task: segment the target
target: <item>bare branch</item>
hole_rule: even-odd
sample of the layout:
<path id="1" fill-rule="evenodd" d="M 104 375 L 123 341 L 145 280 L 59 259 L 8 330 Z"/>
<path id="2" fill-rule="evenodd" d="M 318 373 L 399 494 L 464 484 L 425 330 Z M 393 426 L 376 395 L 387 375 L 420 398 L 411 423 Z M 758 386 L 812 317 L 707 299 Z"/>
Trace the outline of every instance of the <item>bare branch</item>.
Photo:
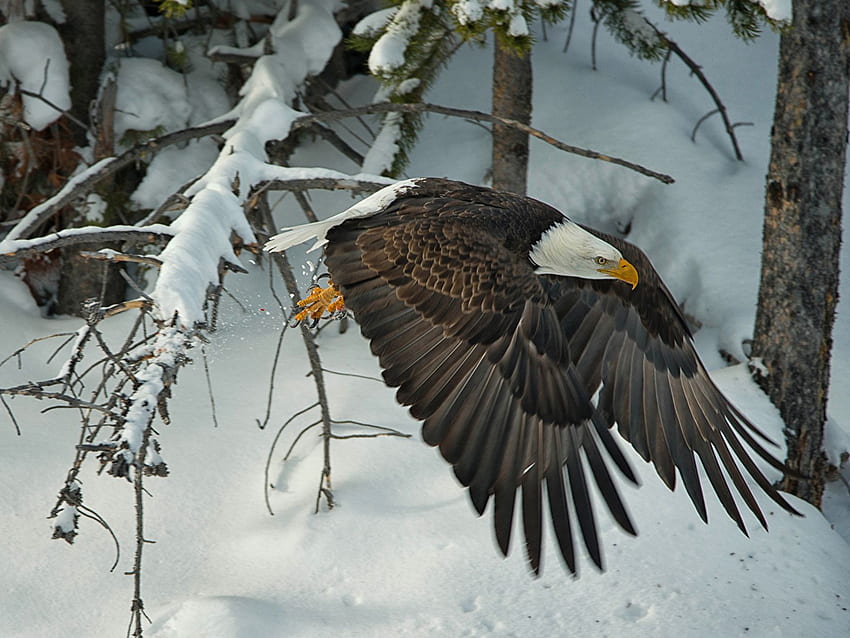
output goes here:
<path id="1" fill-rule="evenodd" d="M 563 54 L 567 52 L 572 37 L 577 9 L 577 0 L 575 0 L 569 9 L 571 14 L 570 21 L 568 28 L 567 36 L 562 50 Z"/>
<path id="2" fill-rule="evenodd" d="M 21 436 L 21 430 L 17 421 L 10 407 L 1 393 L 0 394 L 0 402 L 4 407 L 7 412 L 14 427 L 18 436 Z"/>
<path id="3" fill-rule="evenodd" d="M 694 128 L 691 136 L 693 141 L 700 124 L 711 115 L 719 112 L 722 118 L 725 129 L 731 141 L 736 159 L 743 162 L 743 157 L 734 132 L 734 126 L 729 119 L 726 108 L 716 91 L 703 72 L 701 67 L 680 48 L 678 44 L 661 31 L 650 21 L 644 17 L 644 21 L 655 31 L 666 47 L 680 58 L 697 78 L 709 94 L 716 105 L 716 109 L 703 116 L 697 123 Z"/>
<path id="4" fill-rule="evenodd" d="M 499 123 L 520 130 L 549 144 L 560 150 L 591 159 L 595 159 L 619 165 L 670 185 L 675 181 L 671 176 L 657 172 L 626 160 L 566 144 L 540 130 L 514 120 L 498 117 L 485 112 L 458 109 L 427 103 L 397 104 L 393 103 L 380 103 L 352 109 L 318 113 L 302 116 L 293 121 L 292 129 L 297 130 L 317 121 L 331 121 L 370 114 L 395 112 L 412 113 L 433 113 L 493 123 Z"/>
<path id="5" fill-rule="evenodd" d="M 217 416 L 214 396 L 206 351 L 204 347 L 201 348 L 205 376 L 211 409 L 211 413 L 214 427 L 217 428 L 218 426 Z"/>
<path id="6" fill-rule="evenodd" d="M 698 119 L 695 125 L 692 130 L 691 137 L 690 135 L 692 141 L 695 142 L 695 137 L 698 129 L 701 124 L 706 120 L 713 115 L 718 113 L 719 109 L 716 108 L 708 112 Z"/>
<path id="7" fill-rule="evenodd" d="M 126 262 L 139 263 L 160 268 L 163 262 L 159 259 L 150 255 L 142 255 L 122 253 L 107 249 L 94 252 L 84 251 L 79 253 L 80 257 L 91 260 L 108 262 L 112 263 L 121 262 Z"/>

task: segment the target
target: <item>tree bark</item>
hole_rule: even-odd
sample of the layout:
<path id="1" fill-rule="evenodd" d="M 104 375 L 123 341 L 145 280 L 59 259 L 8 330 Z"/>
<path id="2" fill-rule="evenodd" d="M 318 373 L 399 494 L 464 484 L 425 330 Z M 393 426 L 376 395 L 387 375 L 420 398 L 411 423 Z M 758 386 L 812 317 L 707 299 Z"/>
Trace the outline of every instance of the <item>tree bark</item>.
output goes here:
<path id="1" fill-rule="evenodd" d="M 105 60 L 105 0 L 61 0 L 66 17 L 65 23 L 57 26 L 61 33 L 70 65 L 72 114 L 79 120 L 88 124 L 94 139 L 89 141 L 87 132 L 78 127 L 73 128 L 77 143 L 81 146 L 87 146 L 94 141 L 95 161 L 113 154 L 112 119 L 114 108 L 114 83 L 95 109 L 100 87 L 100 78 Z M 121 265 L 105 264 L 80 258 L 80 250 L 98 250 L 103 245 L 90 245 L 64 249 L 55 306 L 47 310 L 61 314 L 80 315 L 82 302 L 90 298 L 98 298 L 105 306 L 124 300 L 125 282 L 120 275 Z M 113 189 L 113 183 L 103 184 L 102 189 Z M 97 122 L 92 122 L 91 114 L 97 112 Z"/>
<path id="2" fill-rule="evenodd" d="M 761 277 L 752 356 L 766 368 L 766 374 L 756 373 L 757 380 L 778 408 L 785 423 L 790 474 L 784 478 L 782 488 L 820 507 L 827 463 L 822 447 L 825 420 L 833 326 L 837 299 L 843 186 L 847 140 L 848 92 L 850 85 L 850 4 L 845 0 L 794 0 L 792 28 L 781 35 L 778 79 L 769 170 L 767 175 Z"/>
<path id="3" fill-rule="evenodd" d="M 61 0 L 66 19 L 65 23 L 57 26 L 64 42 L 68 59 L 70 63 L 71 91 L 71 113 L 84 123 L 90 123 L 89 106 L 97 96 L 100 76 L 105 59 L 105 0 Z M 79 146 L 88 146 L 86 132 L 78 128 L 74 131 Z"/>
<path id="4" fill-rule="evenodd" d="M 495 37 L 492 89 L 492 111 L 493 115 L 529 124 L 531 120 L 532 78 L 531 51 L 519 54 L 507 47 L 499 36 Z M 529 138 L 527 134 L 501 124 L 493 124 L 492 159 L 492 184 L 495 189 L 510 191 L 522 195 L 526 193 L 528 159 L 529 155 Z"/>

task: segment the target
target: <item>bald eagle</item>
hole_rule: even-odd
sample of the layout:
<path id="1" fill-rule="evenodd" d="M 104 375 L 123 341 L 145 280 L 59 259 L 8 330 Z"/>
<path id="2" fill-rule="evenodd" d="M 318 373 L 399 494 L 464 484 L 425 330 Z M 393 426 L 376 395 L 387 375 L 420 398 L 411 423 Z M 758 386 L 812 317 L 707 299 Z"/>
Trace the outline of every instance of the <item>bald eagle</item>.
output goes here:
<path id="1" fill-rule="evenodd" d="M 533 199 L 444 179 L 419 178 L 388 186 L 330 219 L 287 229 L 269 240 L 265 249 L 276 252 L 315 238 L 334 286 L 310 295 L 301 314 L 319 318 L 325 308 L 350 310 L 379 360 L 387 386 L 397 388 L 397 399 L 421 422 L 424 441 L 441 450 L 480 516 L 492 497 L 495 537 L 503 554 L 508 554 L 518 490 L 528 560 L 534 573 L 540 573 L 544 498 L 566 568 L 576 573 L 574 539 L 579 533 L 592 560 L 601 570 L 603 564 L 588 482 L 591 477 L 615 521 L 628 533 L 637 534 L 611 474 L 611 466 L 632 483 L 637 479 L 611 432 L 613 425 L 672 491 L 678 475 L 701 519 L 708 522 L 697 460 L 728 515 L 747 533 L 733 490 L 766 529 L 766 519 L 744 476 L 745 472 L 781 508 L 797 513 L 762 473 L 743 445 L 781 471 L 784 467 L 760 442 L 770 440 L 721 394 L 698 357 L 684 315 L 644 253 L 626 241 L 573 222 L 558 210 Z"/>

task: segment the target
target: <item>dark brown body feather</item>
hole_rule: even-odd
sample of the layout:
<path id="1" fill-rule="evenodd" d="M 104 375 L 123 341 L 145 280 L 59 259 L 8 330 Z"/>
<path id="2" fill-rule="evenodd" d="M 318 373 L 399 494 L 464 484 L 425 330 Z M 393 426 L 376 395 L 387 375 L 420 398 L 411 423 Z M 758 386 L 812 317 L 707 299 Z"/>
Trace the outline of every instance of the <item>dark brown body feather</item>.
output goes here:
<path id="1" fill-rule="evenodd" d="M 535 572 L 540 568 L 545 483 L 548 507 L 561 553 L 569 570 L 575 573 L 574 522 L 594 563 L 603 566 L 586 472 L 587 468 L 612 515 L 626 532 L 636 533 L 608 470 L 612 464 L 629 480 L 636 480 L 611 433 L 613 423 L 672 490 L 678 473 L 701 518 L 707 519 L 697 466 L 698 459 L 727 513 L 747 532 L 726 477 L 764 526 L 764 517 L 743 476 L 741 467 L 779 506 L 794 511 L 757 468 L 740 441 L 777 467 L 782 466 L 757 442 L 765 437 L 721 395 L 697 357 L 683 315 L 644 254 L 628 242 L 587 229 L 619 249 L 641 274 L 636 290 L 620 282 L 536 275 L 527 253 L 543 232 L 563 218 L 560 212 L 534 200 L 446 180 L 428 179 L 374 215 L 346 221 L 327 232 L 326 265 L 381 364 L 387 385 L 398 388 L 397 397 L 423 425 L 424 441 L 438 446 L 481 514 L 492 496 L 496 537 L 502 552 L 508 553 L 518 489 L 528 559 Z M 602 386 L 596 407 L 590 398 Z"/>

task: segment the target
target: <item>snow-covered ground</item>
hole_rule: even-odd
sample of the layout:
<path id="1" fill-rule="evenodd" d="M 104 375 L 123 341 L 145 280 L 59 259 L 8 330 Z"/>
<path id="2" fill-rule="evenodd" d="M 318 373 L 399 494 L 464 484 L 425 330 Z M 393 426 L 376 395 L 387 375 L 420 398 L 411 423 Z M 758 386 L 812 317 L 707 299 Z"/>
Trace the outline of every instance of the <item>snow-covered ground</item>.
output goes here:
<path id="1" fill-rule="evenodd" d="M 306 415 L 288 427 L 272 458 L 271 517 L 264 503 L 264 467 L 275 432 L 290 414 L 312 403 L 314 393 L 302 345 L 293 331 L 285 339 L 271 423 L 261 431 L 269 373 L 281 322 L 264 273 L 245 259 L 250 276 L 229 275 L 227 287 L 246 309 L 224 300 L 222 326 L 207 350 L 219 424 L 213 427 L 200 351 L 195 365 L 183 370 L 171 405 L 172 425 L 159 427 L 169 478 L 147 480 L 146 533 L 143 590 L 151 637 L 360 636 L 845 636 L 850 632 L 850 498 L 842 483 L 830 484 L 824 514 L 798 501 L 805 518 L 791 517 L 762 498 L 771 531 L 749 518 L 750 538 L 741 535 L 714 498 L 708 498 L 710 525 L 702 524 L 682 489 L 671 494 L 635 454 L 631 459 L 641 476 L 643 487 L 620 486 L 641 534 L 629 538 L 600 510 L 606 572 L 598 573 L 585 558 L 580 578 L 573 579 L 562 569 L 550 533 L 540 579 L 530 577 L 520 542 L 506 561 L 497 553 L 488 512 L 479 520 L 438 452 L 420 443 L 417 424 L 378 381 L 329 374 L 333 416 L 397 428 L 413 438 L 350 439 L 332 442 L 333 481 L 337 508 L 313 515 L 322 459 L 319 437 L 305 434 L 287 464 L 280 462 L 295 435 L 314 418 Z M 533 141 L 528 193 L 606 230 L 632 226 L 628 238 L 644 248 L 690 315 L 703 323 L 696 342 L 718 383 L 739 407 L 774 438 L 782 440 L 779 416 L 740 366 L 724 368 L 719 348 L 743 359 L 742 341 L 752 334 L 758 278 L 763 194 L 775 79 L 777 36 L 768 32 L 750 46 L 732 38 L 722 17 L 702 25 L 668 24 L 672 37 L 702 65 L 735 120 L 754 124 L 736 129 L 746 160 L 737 163 L 718 119 L 710 119 L 690 141 L 692 125 L 714 105 L 681 64 L 670 63 L 667 103 L 649 99 L 659 84 L 660 67 L 633 59 L 600 31 L 597 72 L 590 69 L 589 28 L 581 11 L 570 50 L 561 54 L 565 29 L 553 27 L 535 49 L 535 126 L 569 143 L 622 157 L 676 177 L 671 187 L 614 166 L 565 154 Z M 51 523 L 46 518 L 71 459 L 78 434 L 77 415 L 19 397 L 11 403 L 22 429 L 21 437 L 0 411 L 0 566 L 0 636 L 122 636 L 129 618 L 134 522 L 131 485 L 89 470 L 82 475 L 87 504 L 107 519 L 121 542 L 121 560 L 113 573 L 113 540 L 96 525 L 86 520 L 73 547 L 50 539 Z M 487 131 L 467 122 L 430 116 L 407 174 L 434 175 L 482 183 L 489 163 Z M 0 272 L 0 359 L 33 337 L 78 329 L 77 319 L 42 320 L 19 280 Z M 436 84 L 428 100 L 449 106 L 487 110 L 489 50 L 463 48 Z M 834 463 L 850 443 L 850 311 L 841 303 L 836 327 L 827 451 Z M 319 339 L 326 368 L 377 377 L 377 365 L 356 329 L 340 335 L 332 325 Z M 52 375 L 61 363 L 44 363 L 52 349 L 47 345 L 0 369 L 0 386 Z M 313 206 L 327 216 L 351 204 L 342 194 L 315 194 Z M 330 155 L 323 146 L 299 150 L 292 165 L 326 166 Z M 368 99 L 375 86 L 357 78 L 342 88 L 351 101 Z M 280 225 L 301 221 L 291 199 L 277 207 Z M 108 331 L 119 338 L 129 319 L 118 316 Z M 850 300 L 850 282 L 845 276 L 842 298 Z M 328 167 L 357 173 L 352 164 Z"/>

